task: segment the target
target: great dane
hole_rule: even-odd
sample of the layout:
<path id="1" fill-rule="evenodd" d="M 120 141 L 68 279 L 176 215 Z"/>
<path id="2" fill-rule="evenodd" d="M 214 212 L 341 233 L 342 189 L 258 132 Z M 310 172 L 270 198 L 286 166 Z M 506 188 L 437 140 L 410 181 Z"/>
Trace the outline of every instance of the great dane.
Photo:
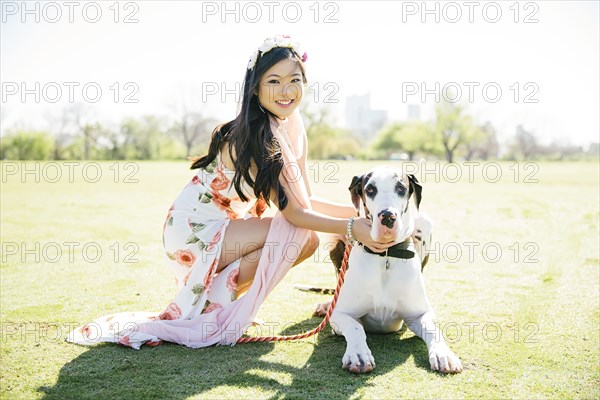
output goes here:
<path id="1" fill-rule="evenodd" d="M 409 199 L 414 198 L 417 213 L 421 199 L 422 189 L 414 175 L 405 174 L 401 170 L 387 167 L 378 167 L 363 175 L 354 177 L 349 188 L 353 204 L 357 209 L 358 215 L 363 215 L 372 220 L 371 236 L 373 240 L 385 242 L 395 240 L 400 242 L 383 253 L 374 253 L 359 243 L 352 248 L 348 262 L 348 268 L 338 301 L 330 320 L 334 333 L 343 335 L 348 343 L 342 361 L 342 367 L 356 373 L 370 372 L 375 366 L 375 360 L 367 345 L 365 332 L 386 333 L 399 331 L 403 323 L 426 343 L 431 369 L 445 373 L 456 373 L 462 371 L 461 361 L 449 348 L 434 321 L 435 315 L 426 293 L 422 271 L 427 261 L 431 243 L 431 222 L 425 214 L 413 215 L 414 211 Z M 332 259 L 339 272 L 344 244 L 340 241 L 331 253 Z"/>

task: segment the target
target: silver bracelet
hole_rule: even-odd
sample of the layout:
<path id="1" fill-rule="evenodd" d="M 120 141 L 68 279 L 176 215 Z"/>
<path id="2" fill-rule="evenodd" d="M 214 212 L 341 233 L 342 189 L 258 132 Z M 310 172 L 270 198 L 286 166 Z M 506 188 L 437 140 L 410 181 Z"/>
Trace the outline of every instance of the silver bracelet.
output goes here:
<path id="1" fill-rule="evenodd" d="M 351 217 L 349 220 L 347 225 L 346 240 L 352 244 L 353 244 L 357 241 L 352 232 L 352 228 L 355 218 L 356 217 Z"/>

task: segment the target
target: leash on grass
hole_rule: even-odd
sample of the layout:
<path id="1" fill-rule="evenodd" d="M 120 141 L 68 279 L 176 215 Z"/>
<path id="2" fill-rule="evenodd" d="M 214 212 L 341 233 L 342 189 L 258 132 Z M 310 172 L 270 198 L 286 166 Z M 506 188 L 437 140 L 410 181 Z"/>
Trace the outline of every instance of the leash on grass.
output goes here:
<path id="1" fill-rule="evenodd" d="M 347 267 L 348 258 L 352 247 L 351 243 L 347 240 L 343 260 L 339 272 L 337 284 L 332 301 L 323 320 L 317 327 L 310 331 L 301 334 L 280 336 L 252 337 L 243 337 L 237 340 L 237 343 L 262 342 L 289 341 L 304 339 L 319 333 L 329 321 L 331 315 L 335 307 L 341 288 L 343 284 Z"/>

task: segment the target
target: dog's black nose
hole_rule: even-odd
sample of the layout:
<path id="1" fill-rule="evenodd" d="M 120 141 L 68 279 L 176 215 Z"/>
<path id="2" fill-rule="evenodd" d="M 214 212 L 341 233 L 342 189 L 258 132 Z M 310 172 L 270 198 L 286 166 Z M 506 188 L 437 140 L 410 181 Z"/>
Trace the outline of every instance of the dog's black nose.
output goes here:
<path id="1" fill-rule="evenodd" d="M 379 218 L 382 224 L 388 228 L 391 229 L 396 221 L 397 216 L 396 213 L 388 209 L 386 209 L 381 211 L 378 215 Z"/>

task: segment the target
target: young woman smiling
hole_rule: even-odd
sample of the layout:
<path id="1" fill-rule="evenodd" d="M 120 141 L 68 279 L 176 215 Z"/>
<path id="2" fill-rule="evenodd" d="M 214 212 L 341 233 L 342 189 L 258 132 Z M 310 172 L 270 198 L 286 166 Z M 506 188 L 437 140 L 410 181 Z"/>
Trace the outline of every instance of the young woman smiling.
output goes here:
<path id="1" fill-rule="evenodd" d="M 241 107 L 235 119 L 215 128 L 207 155 L 194 159 L 191 168 L 198 171 L 175 200 L 166 218 L 163 233 L 166 260 L 174 272 L 179 292 L 162 313 L 124 313 L 107 316 L 94 321 L 100 332 L 91 339 L 90 323 L 74 330 L 68 339 L 81 344 L 110 341 L 137 348 L 143 344 L 156 345 L 164 340 L 192 347 L 234 343 L 250 325 L 265 298 L 291 267 L 311 256 L 320 244 L 315 231 L 343 235 L 349 234 L 378 253 L 395 244 L 374 242 L 370 235 L 370 219 L 354 218 L 356 211 L 352 205 L 337 204 L 314 196 L 307 178 L 307 138 L 298 108 L 302 100 L 307 81 L 304 64 L 307 56 L 292 39 L 286 36 L 276 36 L 265 40 L 251 58 L 245 74 Z M 272 202 L 278 210 L 273 217 L 262 217 L 263 210 Z"/>

